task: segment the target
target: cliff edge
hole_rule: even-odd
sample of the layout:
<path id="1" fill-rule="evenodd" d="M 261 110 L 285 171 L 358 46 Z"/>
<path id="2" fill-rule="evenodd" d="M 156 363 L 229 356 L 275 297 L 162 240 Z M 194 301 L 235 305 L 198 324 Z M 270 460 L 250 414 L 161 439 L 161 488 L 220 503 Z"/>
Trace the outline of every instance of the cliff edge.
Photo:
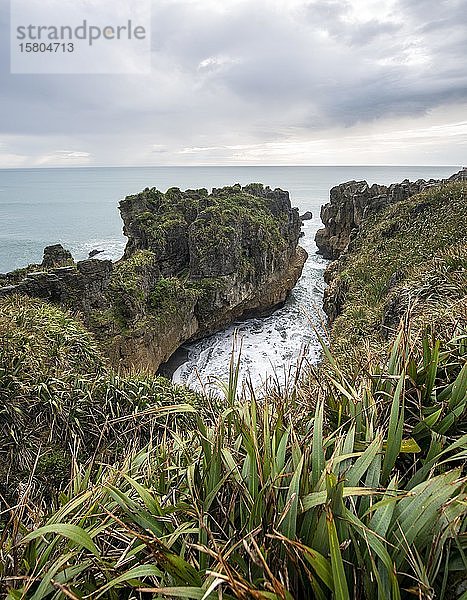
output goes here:
<path id="1" fill-rule="evenodd" d="M 0 297 L 21 294 L 45 299 L 79 312 L 85 325 L 97 335 L 113 365 L 125 369 L 144 367 L 154 372 L 185 342 L 206 336 L 245 316 L 266 314 L 284 303 L 301 274 L 307 254 L 298 244 L 301 224 L 298 210 L 291 206 L 288 192 L 254 183 L 243 187 L 237 185 L 213 190 L 211 194 L 205 189 L 183 191 L 172 187 L 165 194 L 154 188 L 126 197 L 119 207 L 128 240 L 123 258 L 115 264 L 106 260 L 90 259 L 74 263 L 70 254 L 59 245 L 46 247 L 43 263 L 0 277 Z"/>
<path id="2" fill-rule="evenodd" d="M 345 251 L 349 242 L 360 226 L 365 218 L 401 201 L 432 188 L 441 187 L 457 181 L 467 181 L 467 169 L 463 169 L 449 178 L 440 180 L 432 179 L 427 181 L 422 179 L 412 182 L 407 179 L 400 183 L 396 183 L 389 186 L 374 184 L 370 186 L 366 181 L 351 181 L 337 185 L 330 190 L 330 202 L 322 206 L 320 215 L 324 226 L 316 232 L 315 240 L 320 253 L 327 259 L 335 260 Z"/>
<path id="3" fill-rule="evenodd" d="M 326 269 L 325 278 L 328 284 L 324 298 L 324 308 L 332 325 L 331 338 L 335 349 L 349 355 L 362 344 L 377 351 L 393 338 L 402 320 L 415 337 L 427 330 L 439 339 L 444 339 L 467 327 L 467 171 L 462 171 L 449 179 L 431 184 L 398 184 L 385 189 L 382 205 L 375 209 L 381 198 L 380 194 L 367 204 L 358 228 L 353 230 L 344 250 Z M 355 186 L 345 184 L 339 189 L 349 192 Z M 414 194 L 407 194 L 420 186 L 424 191 Z M 395 202 L 398 193 L 408 196 Z M 349 195 L 342 206 L 349 206 Z M 379 186 L 372 186 L 367 193 Z M 356 201 L 362 196 L 357 192 Z M 332 251 L 337 254 L 337 245 Z"/>

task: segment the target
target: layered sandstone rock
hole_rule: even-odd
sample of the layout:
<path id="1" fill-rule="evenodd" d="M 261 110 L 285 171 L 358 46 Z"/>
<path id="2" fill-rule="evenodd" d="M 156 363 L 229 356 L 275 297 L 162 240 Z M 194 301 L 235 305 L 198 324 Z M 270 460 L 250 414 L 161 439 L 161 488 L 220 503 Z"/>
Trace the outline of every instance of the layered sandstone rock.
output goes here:
<path id="1" fill-rule="evenodd" d="M 124 368 L 143 367 L 155 371 L 186 341 L 206 336 L 243 317 L 265 314 L 284 303 L 301 274 L 307 255 L 298 245 L 301 223 L 297 209 L 292 209 L 288 192 L 278 189 L 272 190 L 259 184 L 251 184 L 243 188 L 239 185 L 213 190 L 211 195 L 204 189 L 183 191 L 173 187 L 164 194 L 153 188 L 121 200 L 120 209 L 128 242 L 122 259 L 116 263 L 92 259 L 73 263 L 70 254 L 59 245 L 46 248 L 43 263 L 1 277 L 0 296 L 20 293 L 62 304 L 79 311 L 85 323 L 100 339 L 114 365 Z"/>
<path id="2" fill-rule="evenodd" d="M 120 209 L 128 242 L 122 264 L 116 266 L 116 271 L 134 263 L 140 265 L 135 270 L 136 285 L 142 291 L 139 307 L 129 308 L 121 289 L 116 290 L 126 308 L 126 318 L 136 322 L 137 342 L 134 334 L 120 336 L 113 350 L 124 365 L 132 365 L 134 356 L 144 354 L 152 368 L 168 359 L 184 341 L 202 338 L 246 316 L 264 314 L 283 304 L 300 276 L 307 254 L 298 245 L 301 225 L 297 209 L 292 209 L 288 193 L 278 189 L 272 190 L 259 184 L 251 184 L 243 188 L 239 185 L 213 190 L 211 195 L 204 189 L 182 191 L 174 187 L 164 194 L 152 188 L 121 201 Z M 140 321 L 151 321 L 151 327 L 138 327 Z"/>
<path id="3" fill-rule="evenodd" d="M 449 211 L 449 191 L 443 196 L 443 189 L 451 190 L 450 184 L 467 181 L 467 169 L 463 169 L 448 179 L 411 182 L 407 180 L 390 186 L 374 185 L 370 187 L 366 182 L 348 182 L 331 189 L 330 203 L 322 207 L 321 216 L 325 227 L 317 231 L 316 242 L 322 254 L 327 258 L 335 259 L 325 270 L 325 280 L 328 285 L 324 294 L 324 309 L 331 324 L 342 314 L 348 299 L 349 289 L 356 286 L 351 276 L 342 276 L 349 264 L 353 264 L 368 247 L 368 239 L 378 230 L 377 240 L 372 239 L 370 243 L 381 248 L 382 255 L 394 239 L 404 239 L 404 232 L 409 231 L 417 224 L 423 223 L 430 211 L 439 216 L 438 212 Z M 387 331 L 394 327 L 399 321 L 404 310 L 402 306 L 399 285 L 404 280 L 405 272 L 400 268 L 391 274 L 380 293 L 390 296 L 382 322 L 383 329 Z M 429 189 L 443 198 L 443 206 L 437 213 L 431 202 L 422 198 L 418 201 L 416 195 Z M 401 210 L 408 200 L 413 198 L 413 206 L 409 212 Z M 381 260 L 381 256 L 375 255 L 375 262 Z M 389 211 L 392 215 L 391 219 L 386 219 Z M 417 240 L 404 240 L 406 244 Z"/>
<path id="4" fill-rule="evenodd" d="M 365 217 L 380 211 L 388 206 L 410 197 L 423 191 L 428 188 L 441 186 L 454 181 L 467 181 L 467 170 L 463 169 L 448 179 L 440 180 L 431 179 L 427 181 L 423 180 L 412 182 L 408 180 L 388 186 L 375 184 L 371 186 L 365 181 L 352 181 L 341 184 L 332 188 L 330 192 L 330 202 L 321 208 L 321 219 L 324 225 L 316 234 L 315 240 L 321 254 L 326 258 L 334 260 L 338 258 L 346 249 L 349 242 L 360 226 Z"/>

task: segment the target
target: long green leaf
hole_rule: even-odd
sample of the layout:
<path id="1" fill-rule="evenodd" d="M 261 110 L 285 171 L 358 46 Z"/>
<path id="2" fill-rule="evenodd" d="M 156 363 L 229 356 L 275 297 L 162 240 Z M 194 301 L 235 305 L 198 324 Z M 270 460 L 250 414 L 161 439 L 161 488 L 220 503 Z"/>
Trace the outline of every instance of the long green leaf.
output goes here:
<path id="1" fill-rule="evenodd" d="M 98 593 L 93 597 L 98 599 L 111 589 L 125 583 L 140 579 L 146 577 L 156 577 L 160 578 L 162 575 L 160 569 L 153 565 L 141 565 L 130 570 L 116 577 L 99 589 Z"/>
<path id="2" fill-rule="evenodd" d="M 315 412 L 312 443 L 312 487 L 315 489 L 321 477 L 323 470 L 324 470 L 325 460 L 323 444 L 323 413 L 324 409 L 323 402 L 319 402 L 316 407 Z"/>
<path id="3" fill-rule="evenodd" d="M 355 487 L 363 477 L 379 452 L 381 451 L 382 439 L 380 435 L 377 435 L 362 455 L 359 457 L 348 471 L 346 477 L 346 482 L 349 487 Z"/>
<path id="4" fill-rule="evenodd" d="M 387 439 L 386 450 L 383 462 L 382 475 L 382 483 L 385 484 L 388 482 L 390 475 L 401 449 L 403 431 L 404 415 L 403 401 L 400 407 L 400 401 L 403 389 L 405 378 L 405 373 L 403 372 L 400 377 L 394 393 L 391 409 Z"/>
<path id="5" fill-rule="evenodd" d="M 334 586 L 334 596 L 335 600 L 350 600 L 343 562 L 336 528 L 333 515 L 329 507 L 326 509 L 326 518 L 328 533 L 332 571 Z"/>
<path id="6" fill-rule="evenodd" d="M 78 526 L 64 523 L 54 523 L 38 528 L 27 535 L 23 538 L 22 543 L 26 543 L 44 536 L 49 533 L 54 533 L 62 537 L 68 538 L 72 541 L 79 547 L 86 549 L 96 556 L 99 556 L 99 552 L 97 548 L 88 533 Z"/>
<path id="7" fill-rule="evenodd" d="M 331 565 L 328 559 L 327 559 L 317 551 L 307 547 L 304 547 L 304 557 L 313 569 L 317 575 L 329 590 L 333 591 L 334 587 L 332 569 Z"/>
<path id="8" fill-rule="evenodd" d="M 287 512 L 283 520 L 281 527 L 282 532 L 288 539 L 294 539 L 296 534 L 297 526 L 298 505 L 299 501 L 300 485 L 301 476 L 304 462 L 304 457 L 303 455 L 292 477 L 286 499 L 286 508 Z"/>

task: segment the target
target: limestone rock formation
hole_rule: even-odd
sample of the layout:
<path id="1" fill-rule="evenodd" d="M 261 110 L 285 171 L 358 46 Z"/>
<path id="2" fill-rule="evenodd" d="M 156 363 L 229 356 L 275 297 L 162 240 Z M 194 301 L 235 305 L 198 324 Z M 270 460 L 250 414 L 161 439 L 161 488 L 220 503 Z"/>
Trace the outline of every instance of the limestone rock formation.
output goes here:
<path id="1" fill-rule="evenodd" d="M 301 221 L 310 220 L 313 218 L 312 212 L 310 211 L 305 211 L 301 216 L 300 214 L 300 219 Z"/>
<path id="2" fill-rule="evenodd" d="M 154 368 L 166 361 L 182 342 L 206 336 L 245 316 L 263 314 L 284 303 L 299 277 L 307 256 L 305 251 L 297 246 L 300 233 L 299 212 L 291 207 L 288 193 L 278 189 L 272 190 L 259 184 L 242 187 L 238 185 L 215 190 L 209 195 L 206 189 L 182 191 L 173 187 L 164 194 L 154 189 L 147 189 L 138 195 L 126 197 L 119 205 L 128 241 L 122 263 L 116 266 L 116 283 L 119 270 L 135 265 L 135 279 L 141 295 L 137 306 L 129 306 L 128 299 L 134 295 L 122 292 L 122 285 L 115 284 L 115 295 L 120 297 L 125 319 L 134 322 L 132 329 L 141 333 L 137 340 L 134 335 L 119 336 L 113 348 L 123 365 L 134 364 L 134 356 L 144 354 L 144 363 Z M 139 328 L 140 321 L 151 322 L 151 327 Z M 163 338 L 164 344 L 157 343 Z"/>
<path id="3" fill-rule="evenodd" d="M 173 187 L 164 194 L 153 188 L 121 200 L 120 209 L 128 241 L 123 258 L 115 264 L 107 260 L 90 259 L 73 263 L 69 252 L 60 245 L 46 247 L 43 263 L 0 277 L 0 297 L 20 293 L 65 305 L 79 311 L 86 326 L 96 334 L 114 365 L 124 368 L 146 367 L 155 372 L 184 342 L 206 336 L 245 316 L 264 314 L 283 304 L 300 276 L 307 254 L 298 245 L 301 223 L 298 210 L 291 207 L 288 192 L 252 184 L 242 188 L 239 184 L 208 193 L 206 189 L 182 191 Z"/>
<path id="4" fill-rule="evenodd" d="M 67 266 L 52 268 L 45 270 L 28 270 L 20 280 L 16 282 L 10 281 L 0 289 L 0 297 L 16 294 L 22 294 L 62 304 L 80 311 L 86 314 L 90 311 L 108 304 L 105 294 L 110 282 L 110 278 L 113 268 L 112 262 L 95 260 L 90 259 Z"/>
<path id="5" fill-rule="evenodd" d="M 349 261 L 355 260 L 355 256 L 361 253 L 364 237 L 379 224 L 378 243 L 383 247 L 409 229 L 412 223 L 422 222 L 430 206 L 422 200 L 418 203 L 414 197 L 414 205 L 409 214 L 386 223 L 382 217 L 390 210 L 397 211 L 398 204 L 426 190 L 431 189 L 435 192 L 452 183 L 467 181 L 467 169 L 463 169 L 448 179 L 411 182 L 407 180 L 389 186 L 375 185 L 369 186 L 366 181 L 359 182 L 351 181 L 332 188 L 330 195 L 331 202 L 321 208 L 321 217 L 325 226 L 316 233 L 316 242 L 321 253 L 327 258 L 334 259 L 325 271 L 325 280 L 328 285 L 324 293 L 323 306 L 330 323 L 334 322 L 343 311 L 352 281 L 341 275 Z M 398 285 L 405 275 L 403 270 L 399 269 L 392 274 L 381 291 L 382 295 L 390 295 L 383 320 L 383 329 L 388 330 L 398 323 L 402 313 L 400 297 L 396 294 L 389 294 L 393 288 L 398 289 Z"/>
<path id="6" fill-rule="evenodd" d="M 62 267 L 70 264 L 74 261 L 71 252 L 63 248 L 63 247 L 60 243 L 55 245 L 47 246 L 44 250 L 42 265 L 41 266 L 46 269 L 51 268 L 58 267 Z"/>
<path id="7" fill-rule="evenodd" d="M 330 202 L 321 208 L 321 219 L 324 225 L 316 234 L 315 240 L 321 254 L 326 258 L 334 260 L 344 252 L 355 231 L 359 228 L 364 218 L 381 210 L 388 206 L 419 193 L 427 188 L 441 186 L 454 181 L 467 181 L 467 170 L 464 169 L 447 179 L 441 180 L 418 180 L 412 183 L 408 180 L 388 186 L 375 184 L 371 186 L 365 181 L 352 181 L 341 184 L 332 188 L 330 192 Z"/>

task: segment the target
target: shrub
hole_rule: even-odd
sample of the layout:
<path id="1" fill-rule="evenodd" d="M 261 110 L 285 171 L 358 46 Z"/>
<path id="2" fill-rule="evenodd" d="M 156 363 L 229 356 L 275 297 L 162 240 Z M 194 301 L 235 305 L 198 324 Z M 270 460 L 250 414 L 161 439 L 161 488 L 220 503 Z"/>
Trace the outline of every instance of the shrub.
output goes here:
<path id="1" fill-rule="evenodd" d="M 320 375 L 320 391 L 311 397 L 303 391 L 283 399 L 276 392 L 259 399 L 252 393 L 237 391 L 238 363 L 232 360 L 229 384 L 225 386 L 224 409 L 200 412 L 189 428 L 177 427 L 177 408 L 157 443 L 149 443 L 147 447 L 93 473 L 81 467 L 75 474 L 57 510 L 44 514 L 39 525 L 19 537 L 8 533 L 6 548 L 15 548 L 17 557 L 3 576 L 10 598 L 80 597 L 131 598 L 139 594 L 175 598 L 217 598 L 220 589 L 224 598 L 288 599 L 292 598 L 383 599 L 417 597 L 425 599 L 451 596 L 456 573 L 465 570 L 467 494 L 464 466 L 467 453 L 465 418 L 467 403 L 466 336 L 461 336 L 444 345 L 425 337 L 423 353 L 409 345 L 407 332 L 400 331 L 384 368 L 356 374 L 352 384 L 325 346 L 326 372 Z"/>

